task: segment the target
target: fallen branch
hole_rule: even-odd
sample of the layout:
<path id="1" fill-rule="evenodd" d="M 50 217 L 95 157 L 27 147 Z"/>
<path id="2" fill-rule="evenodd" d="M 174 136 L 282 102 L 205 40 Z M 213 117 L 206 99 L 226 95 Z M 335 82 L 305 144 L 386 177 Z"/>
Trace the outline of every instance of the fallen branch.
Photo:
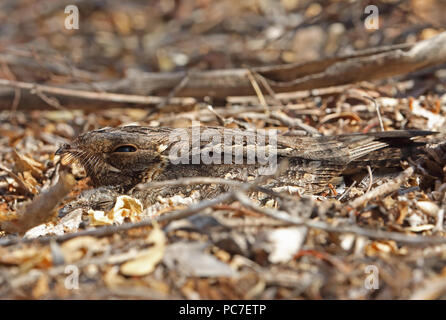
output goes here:
<path id="1" fill-rule="evenodd" d="M 48 108 L 48 104 L 35 95 L 35 91 L 53 94 L 62 106 L 69 108 L 98 109 L 106 105 L 108 107 L 118 106 L 122 107 L 128 104 L 143 106 L 161 106 L 165 100 L 161 97 L 174 93 L 177 98 L 172 97 L 171 102 L 175 104 L 193 103 L 193 99 L 182 99 L 177 97 L 192 97 L 201 98 L 205 96 L 224 100 L 229 96 L 253 95 L 258 94 L 258 89 L 254 87 L 249 75 L 255 73 L 262 77 L 270 90 L 275 93 L 290 92 L 343 85 L 366 80 L 368 81 L 387 78 L 446 63 L 446 31 L 434 37 L 417 43 L 377 48 L 356 53 L 307 63 L 272 66 L 249 69 L 235 69 L 194 72 L 190 71 L 170 73 L 149 73 L 136 70 L 129 70 L 127 77 L 122 79 L 98 82 L 92 82 L 88 87 L 96 87 L 103 92 L 91 92 L 86 90 L 87 86 L 82 84 L 69 85 L 64 88 L 0 79 L 0 85 L 11 88 L 0 91 L 0 109 L 9 109 L 17 88 L 24 89 L 20 102 L 20 108 Z M 107 102 L 108 104 L 98 104 L 97 101 Z M 277 100 L 280 95 L 274 95 Z"/>
<path id="2" fill-rule="evenodd" d="M 106 102 L 109 107 L 117 107 L 126 104 L 141 105 L 159 105 L 165 100 L 163 97 L 134 95 L 103 92 L 95 92 L 83 90 L 57 87 L 45 85 L 40 85 L 32 83 L 0 79 L 0 86 L 23 89 L 27 92 L 21 98 L 28 103 L 36 103 L 37 108 L 48 108 L 48 106 L 54 107 L 54 105 L 49 103 L 46 99 L 42 99 L 41 95 L 44 93 L 51 94 L 56 97 L 60 102 L 58 108 L 65 107 L 70 107 L 84 109 L 89 109 L 82 106 L 82 101 L 89 100 L 95 101 L 97 107 L 97 101 Z M 192 98 L 173 98 L 169 101 L 174 104 L 192 104 L 196 100 Z M 3 97 L 0 101 L 0 109 L 5 109 L 2 101 L 8 98 Z M 27 106 L 23 102 L 24 108 L 34 108 L 31 106 Z M 38 99 L 36 102 L 36 96 Z M 1 93 L 0 98 L 2 98 Z"/>
<path id="3" fill-rule="evenodd" d="M 201 72 L 187 72 L 188 83 L 182 90 L 176 93 L 177 96 L 201 97 L 206 96 L 224 99 L 228 96 L 256 95 L 256 91 L 253 87 L 249 77 L 250 72 L 258 74 L 264 78 L 271 90 L 277 93 L 320 88 L 373 80 L 404 74 L 428 67 L 441 64 L 446 62 L 446 31 L 434 37 L 414 44 L 406 44 L 376 48 L 321 60 L 297 64 L 280 65 L 254 68 L 250 69 L 239 69 L 217 70 Z M 122 92 L 142 94 L 166 94 L 181 81 L 186 74 L 185 72 L 170 73 L 150 73 L 132 70 L 126 79 L 121 80 L 118 85 L 114 84 L 113 88 Z M 103 88 L 111 87 L 113 83 L 102 83 Z"/>

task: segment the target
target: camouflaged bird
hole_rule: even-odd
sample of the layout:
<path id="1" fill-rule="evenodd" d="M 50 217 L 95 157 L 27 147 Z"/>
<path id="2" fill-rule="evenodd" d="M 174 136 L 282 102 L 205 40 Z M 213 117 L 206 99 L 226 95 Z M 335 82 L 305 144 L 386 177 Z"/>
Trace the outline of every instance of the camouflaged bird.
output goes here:
<path id="1" fill-rule="evenodd" d="M 284 186 L 295 186 L 303 193 L 318 194 L 326 190 L 329 184 L 339 184 L 343 176 L 350 175 L 366 170 L 368 165 L 372 168 L 399 167 L 401 160 L 418 157 L 425 143 L 414 141 L 414 138 L 433 134 L 433 132 L 412 130 L 349 134 L 330 136 L 294 136 L 265 134 L 259 137 L 259 132 L 218 127 L 201 127 L 178 129 L 159 127 L 126 126 L 115 128 L 105 128 L 84 133 L 75 139 L 71 144 L 62 146 L 56 153 L 71 161 L 75 159 L 81 162 L 97 191 L 87 191 L 87 196 L 81 197 L 77 206 L 88 205 L 99 207 L 105 204 L 109 206 L 117 194 L 134 192 L 133 188 L 139 183 L 177 179 L 183 177 L 214 177 L 245 181 L 251 181 L 265 172 L 265 161 L 256 154 L 255 161 L 247 161 L 251 151 L 263 151 L 271 161 L 274 157 L 277 164 L 285 159 L 289 162 L 287 169 L 277 177 L 270 171 L 271 178 L 267 185 L 271 187 Z M 207 185 L 202 187 L 202 198 L 211 197 L 226 190 L 224 186 Z M 133 195 L 143 200 L 146 205 L 154 202 L 157 192 L 149 189 L 144 195 L 141 191 Z M 181 192 L 181 188 L 171 189 L 170 194 Z M 177 155 L 179 151 L 185 151 L 181 158 Z M 161 188 L 158 192 L 168 192 Z M 200 155 L 208 156 L 200 159 Z M 236 155 L 240 156 L 237 162 Z"/>

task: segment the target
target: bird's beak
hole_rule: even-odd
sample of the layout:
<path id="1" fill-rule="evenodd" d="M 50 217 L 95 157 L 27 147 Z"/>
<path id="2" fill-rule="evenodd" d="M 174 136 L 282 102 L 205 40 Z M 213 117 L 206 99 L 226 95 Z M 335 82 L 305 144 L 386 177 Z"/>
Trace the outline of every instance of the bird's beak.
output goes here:
<path id="1" fill-rule="evenodd" d="M 65 144 L 61 146 L 55 153 L 55 155 L 63 155 L 70 152 L 72 149 L 72 148 L 69 144 Z"/>
<path id="2" fill-rule="evenodd" d="M 81 160 L 79 158 L 80 150 L 73 146 L 69 144 L 63 144 L 55 153 L 55 155 L 59 155 L 60 157 L 61 162 L 63 165 L 67 165 L 72 163 L 77 160 Z"/>

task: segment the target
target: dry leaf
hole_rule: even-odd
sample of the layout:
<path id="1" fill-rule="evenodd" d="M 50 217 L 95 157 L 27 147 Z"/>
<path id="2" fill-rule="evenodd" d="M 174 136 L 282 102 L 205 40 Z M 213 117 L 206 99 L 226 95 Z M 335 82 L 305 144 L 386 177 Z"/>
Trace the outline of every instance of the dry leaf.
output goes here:
<path id="1" fill-rule="evenodd" d="M 30 171 L 33 176 L 37 179 L 41 179 L 43 174 L 42 173 L 43 168 L 44 170 L 44 166 L 40 163 L 29 157 L 24 156 L 19 154 L 14 148 L 12 153 L 15 163 L 15 169 L 17 172 L 21 172 Z"/>
<path id="2" fill-rule="evenodd" d="M 75 183 L 74 177 L 71 174 L 63 173 L 59 175 L 57 183 L 41 193 L 30 202 L 22 204 L 18 212 L 19 218 L 14 221 L 1 223 L 1 227 L 6 231 L 23 233 L 32 228 L 48 221 L 54 216 L 55 210 L 60 201 L 70 192 Z"/>
<path id="3" fill-rule="evenodd" d="M 49 291 L 49 280 L 47 275 L 43 274 L 42 276 L 38 278 L 37 282 L 34 287 L 32 291 L 32 294 L 33 298 L 38 299 L 39 299 L 46 295 Z"/>
<path id="4" fill-rule="evenodd" d="M 392 254 L 403 255 L 407 254 L 407 250 L 405 247 L 399 248 L 398 247 L 395 241 L 387 241 L 383 240 L 381 241 L 374 241 L 370 243 L 365 246 L 365 253 L 369 256 L 375 256 L 378 254 Z"/>
<path id="5" fill-rule="evenodd" d="M 48 247 L 43 249 L 34 247 L 18 249 L 10 251 L 6 248 L 0 248 L 0 263 L 4 264 L 8 264 L 19 265 L 23 269 L 30 269 L 36 267 L 41 267 L 39 268 L 47 267 L 51 265 L 51 253 Z"/>
<path id="6" fill-rule="evenodd" d="M 113 288 L 118 287 L 121 285 L 125 284 L 125 278 L 119 274 L 119 267 L 117 266 L 111 266 L 105 273 L 103 277 L 104 282 L 108 288 Z"/>
<path id="7" fill-rule="evenodd" d="M 30 229 L 25 233 L 24 238 L 36 238 L 41 236 L 50 235 L 62 235 L 66 233 L 78 231 L 79 225 L 81 224 L 83 211 L 82 209 L 76 209 L 71 212 L 65 216 L 61 219 L 55 224 L 53 222 L 42 224 Z"/>
<path id="8" fill-rule="evenodd" d="M 413 226 L 406 228 L 406 229 L 413 232 L 419 232 L 431 230 L 435 228 L 435 226 L 431 224 L 428 224 L 424 225 Z"/>
<path id="9" fill-rule="evenodd" d="M 94 226 L 103 225 L 122 224 L 127 218 L 132 222 L 136 222 L 140 220 L 140 216 L 143 210 L 143 207 L 140 201 L 137 199 L 125 195 L 117 197 L 116 202 L 114 206 L 111 210 L 107 212 L 96 210 L 89 209 L 88 214 L 91 219 L 91 224 Z"/>
<path id="10" fill-rule="evenodd" d="M 416 202 L 417 207 L 424 213 L 432 217 L 437 217 L 438 213 L 440 209 L 436 204 L 430 201 L 420 201 Z"/>
<path id="11" fill-rule="evenodd" d="M 290 228 L 283 228 L 275 229 L 269 232 L 267 236 L 268 241 L 272 244 L 272 249 L 269 254 L 269 258 L 268 258 L 271 263 L 285 263 L 291 260 L 294 256 L 300 249 L 306 237 L 307 231 L 307 227 L 292 227 Z"/>
<path id="12" fill-rule="evenodd" d="M 64 257 L 64 260 L 69 263 L 76 261 L 83 257 L 87 251 L 99 251 L 103 250 L 107 241 L 106 239 L 101 240 L 94 237 L 88 236 L 82 237 L 77 237 L 67 241 L 63 243 L 60 247 Z"/>
<path id="13" fill-rule="evenodd" d="M 125 263 L 121 265 L 120 272 L 127 276 L 141 276 L 146 275 L 150 273 L 155 269 L 156 265 L 160 262 L 164 255 L 166 242 L 166 238 L 164 232 L 158 228 L 154 228 L 149 235 L 146 242 L 153 243 L 153 245 L 151 248 L 141 251 L 140 255 L 136 258 Z"/>
<path id="14" fill-rule="evenodd" d="M 235 273 L 231 267 L 225 263 L 222 262 L 213 256 L 204 252 L 203 251 L 207 245 L 199 242 L 178 242 L 167 247 L 163 262 L 171 269 L 179 270 L 185 275 L 200 277 L 232 277 Z"/>

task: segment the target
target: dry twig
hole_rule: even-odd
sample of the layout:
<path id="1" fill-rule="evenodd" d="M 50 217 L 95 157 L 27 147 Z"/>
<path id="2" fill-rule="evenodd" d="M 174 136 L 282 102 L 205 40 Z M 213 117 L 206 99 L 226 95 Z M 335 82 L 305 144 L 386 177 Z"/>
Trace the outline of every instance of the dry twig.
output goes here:
<path id="1" fill-rule="evenodd" d="M 375 198 L 398 190 L 402 183 L 404 183 L 414 172 L 414 170 L 411 166 L 398 175 L 395 179 L 377 187 L 369 192 L 358 198 L 352 201 L 349 205 L 354 208 L 356 208 L 366 203 L 370 200 Z"/>

